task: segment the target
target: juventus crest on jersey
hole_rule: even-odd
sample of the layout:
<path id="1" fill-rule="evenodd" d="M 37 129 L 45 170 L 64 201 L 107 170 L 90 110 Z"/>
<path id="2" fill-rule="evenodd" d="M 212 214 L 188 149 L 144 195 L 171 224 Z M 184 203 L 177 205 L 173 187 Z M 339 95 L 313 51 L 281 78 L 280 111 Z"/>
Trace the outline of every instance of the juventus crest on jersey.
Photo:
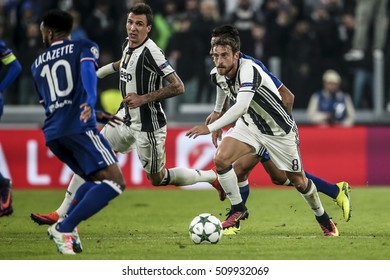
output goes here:
<path id="1" fill-rule="evenodd" d="M 163 87 L 163 78 L 171 73 L 175 71 L 170 65 L 162 51 L 149 37 L 143 44 L 135 48 L 130 48 L 127 44 L 123 51 L 122 58 L 120 63 L 119 76 L 119 87 L 124 98 L 129 93 L 136 93 L 142 95 L 155 91 Z M 130 109 L 126 106 L 121 110 L 125 110 L 125 124 L 132 126 L 133 129 L 150 132 L 160 128 L 166 125 L 166 117 L 160 102 L 151 102 L 138 108 Z"/>

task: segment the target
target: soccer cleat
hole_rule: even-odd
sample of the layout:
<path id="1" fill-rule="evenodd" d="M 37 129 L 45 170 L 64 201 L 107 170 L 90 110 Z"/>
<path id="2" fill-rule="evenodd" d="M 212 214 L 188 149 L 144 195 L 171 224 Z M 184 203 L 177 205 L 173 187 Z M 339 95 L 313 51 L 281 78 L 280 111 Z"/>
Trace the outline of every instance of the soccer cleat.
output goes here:
<path id="1" fill-rule="evenodd" d="M 220 201 L 224 201 L 226 198 L 226 194 L 222 187 L 221 186 L 218 180 L 218 175 L 215 180 L 211 183 L 210 183 L 218 192 Z M 213 167 L 212 169 L 217 175 L 216 168 L 216 167 Z"/>
<path id="2" fill-rule="evenodd" d="M 229 212 L 227 213 L 227 217 L 225 221 L 222 222 L 222 227 L 225 231 L 226 228 L 229 228 L 235 226 L 238 221 L 247 219 L 249 215 L 249 213 L 247 209 L 246 209 L 242 211 L 237 211 L 229 209 Z"/>
<path id="3" fill-rule="evenodd" d="M 59 223 L 54 223 L 56 224 L 51 225 L 48 229 L 49 238 L 54 241 L 57 247 L 58 252 L 62 253 L 60 254 L 74 255 L 75 253 L 73 249 L 74 245 L 76 241 L 76 237 L 71 233 L 65 233 L 59 232 L 56 228 L 57 224 Z"/>
<path id="4" fill-rule="evenodd" d="M 81 253 L 83 249 L 81 242 L 81 240 L 79 235 L 79 231 L 77 227 L 72 231 L 72 233 L 75 238 L 75 240 L 73 244 L 73 251 L 76 253 Z"/>
<path id="5" fill-rule="evenodd" d="M 7 179 L 4 179 L 2 186 L 0 188 L 0 217 L 4 216 L 8 216 L 12 214 L 13 213 L 12 200 L 12 184 L 11 180 Z"/>
<path id="6" fill-rule="evenodd" d="M 58 213 L 54 211 L 55 212 L 53 212 L 46 214 L 31 213 L 30 217 L 32 220 L 40 225 L 44 225 L 44 224 L 48 225 L 52 225 L 57 222 L 58 222 L 59 218 L 59 217 Z"/>
<path id="7" fill-rule="evenodd" d="M 334 198 L 335 203 L 342 209 L 344 218 L 347 222 L 350 220 L 351 216 L 352 208 L 350 200 L 350 194 L 351 189 L 350 185 L 346 182 L 340 182 L 336 184 L 340 190 L 338 195 L 337 196 L 335 200 Z"/>
<path id="8" fill-rule="evenodd" d="M 227 228 L 226 227 L 223 231 L 223 235 L 235 235 L 239 233 L 240 229 L 240 227 L 234 226 L 231 227 Z"/>
<path id="9" fill-rule="evenodd" d="M 329 217 L 324 219 L 320 219 L 322 218 L 316 216 L 316 218 L 324 234 L 324 236 L 339 236 L 339 233 L 337 228 L 333 221 Z"/>

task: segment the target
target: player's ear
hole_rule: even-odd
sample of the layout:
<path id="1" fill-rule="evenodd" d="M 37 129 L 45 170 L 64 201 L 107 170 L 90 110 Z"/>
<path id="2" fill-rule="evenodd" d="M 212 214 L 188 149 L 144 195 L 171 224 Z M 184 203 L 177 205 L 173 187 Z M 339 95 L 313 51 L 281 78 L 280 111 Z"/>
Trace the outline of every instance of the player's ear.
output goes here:
<path id="1" fill-rule="evenodd" d="M 48 31 L 48 38 L 51 40 L 49 41 L 53 41 L 54 35 L 54 31 L 52 29 L 48 29 L 47 33 Z"/>

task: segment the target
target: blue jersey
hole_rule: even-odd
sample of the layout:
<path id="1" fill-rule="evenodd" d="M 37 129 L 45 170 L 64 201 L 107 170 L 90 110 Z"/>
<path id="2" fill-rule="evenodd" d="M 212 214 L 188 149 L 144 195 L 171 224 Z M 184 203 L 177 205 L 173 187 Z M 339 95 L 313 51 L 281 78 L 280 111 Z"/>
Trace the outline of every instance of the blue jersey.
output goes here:
<path id="1" fill-rule="evenodd" d="M 7 60 L 11 59 L 13 60 L 12 56 L 12 52 L 11 49 L 8 48 L 4 41 L 0 39 L 0 59 L 2 62 L 2 63 L 6 65 L 9 64 L 9 61 Z"/>
<path id="2" fill-rule="evenodd" d="M 32 66 L 32 73 L 37 91 L 38 91 L 40 103 L 44 106 L 46 118 L 43 128 L 46 142 L 63 136 L 81 133 L 96 127 L 96 119 L 94 109 L 95 104 L 89 104 L 92 109 L 92 117 L 85 123 L 80 120 L 81 109 L 80 105 L 92 99 L 96 102 L 96 91 L 88 94 L 95 95 L 94 97 L 88 96 L 83 84 L 81 77 L 81 62 L 88 60 L 93 61 L 97 66 L 97 61 L 99 54 L 98 46 L 94 42 L 87 40 L 65 40 L 54 42 L 50 47 L 37 57 Z"/>
<path id="3" fill-rule="evenodd" d="M 279 89 L 283 84 L 272 72 L 267 69 L 267 68 L 261 61 L 254 58 L 245 54 L 241 53 L 240 54 L 240 58 L 244 58 L 249 59 L 253 61 L 262 68 L 262 70 L 268 74 L 271 78 L 277 89 Z"/>

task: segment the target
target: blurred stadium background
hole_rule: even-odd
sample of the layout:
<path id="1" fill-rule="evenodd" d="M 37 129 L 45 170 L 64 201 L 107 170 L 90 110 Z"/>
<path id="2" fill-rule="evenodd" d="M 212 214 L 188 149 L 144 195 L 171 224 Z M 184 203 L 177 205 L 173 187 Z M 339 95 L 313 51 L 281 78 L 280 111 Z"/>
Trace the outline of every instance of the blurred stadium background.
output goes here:
<path id="1" fill-rule="evenodd" d="M 240 30 L 243 52 L 260 59 L 276 74 L 295 95 L 294 116 L 300 128 L 302 153 L 305 164 L 305 169 L 330 181 L 347 181 L 356 186 L 390 186 L 390 177 L 387 166 L 390 159 L 390 79 L 389 22 L 386 14 L 386 28 L 382 29 L 386 42 L 381 56 L 373 56 L 372 42 L 377 29 L 374 24 L 377 15 L 373 15 L 373 20 L 368 29 L 366 54 L 362 60 L 348 61 L 344 56 L 351 49 L 356 23 L 356 6 L 359 1 L 344 0 L 155 0 L 146 2 L 151 5 L 155 13 L 155 20 L 151 36 L 163 50 L 185 83 L 186 89 L 184 96 L 167 100 L 163 104 L 168 117 L 169 125 L 167 148 L 167 165 L 171 167 L 179 165 L 203 169 L 211 167 L 214 149 L 208 137 L 201 137 L 196 140 L 188 140 L 183 134 L 190 126 L 204 121 L 206 116 L 212 111 L 215 98 L 214 89 L 209 82 L 208 74 L 213 66 L 209 55 L 210 33 L 214 27 L 223 23 L 232 23 Z M 132 4 L 141 1 L 110 0 L 73 1 L 69 0 L 0 0 L 0 36 L 9 46 L 23 65 L 23 73 L 5 94 L 6 107 L 0 125 L 0 169 L 4 176 L 12 178 L 15 188 L 39 188 L 66 187 L 71 175 L 70 170 L 61 164 L 45 147 L 42 133 L 40 129 L 44 116 L 34 88 L 29 67 L 42 49 L 39 27 L 40 17 L 45 10 L 59 8 L 72 12 L 76 19 L 72 37 L 77 38 L 87 37 L 97 42 L 101 49 L 100 66 L 120 58 L 121 44 L 125 37 L 125 13 Z M 318 127 L 310 123 L 306 110 L 311 94 L 322 87 L 322 74 L 328 69 L 335 69 L 342 78 L 341 89 L 351 95 L 356 111 L 355 125 L 351 127 Z M 136 155 L 118 155 L 130 188 L 150 186 L 143 174 Z M 99 81 L 99 108 L 114 112 L 118 102 L 117 75 Z M 252 184 L 258 186 L 270 186 L 271 182 L 261 167 L 257 167 L 251 176 Z"/>

